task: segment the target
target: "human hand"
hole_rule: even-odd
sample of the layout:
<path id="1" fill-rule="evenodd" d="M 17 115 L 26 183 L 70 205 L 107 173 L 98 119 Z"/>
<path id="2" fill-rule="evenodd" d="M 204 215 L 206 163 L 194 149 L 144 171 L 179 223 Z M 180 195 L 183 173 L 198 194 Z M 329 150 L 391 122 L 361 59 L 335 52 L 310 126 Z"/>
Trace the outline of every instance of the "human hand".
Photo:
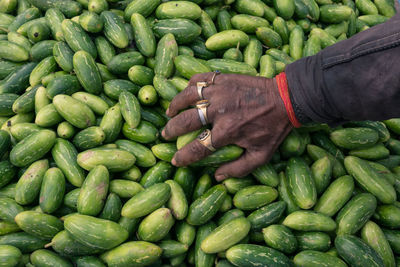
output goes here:
<path id="1" fill-rule="evenodd" d="M 208 82 L 209 86 L 203 88 L 202 95 L 210 104 L 207 108 L 208 123 L 212 125 L 211 134 L 212 146 L 217 149 L 230 144 L 235 144 L 245 149 L 244 154 L 238 159 L 220 166 L 215 173 L 216 180 L 221 181 L 229 177 L 242 177 L 248 174 L 253 170 L 268 161 L 277 148 L 293 127 L 289 119 L 283 102 L 280 96 L 277 84 L 274 79 L 234 74 L 218 74 L 212 84 L 213 73 L 203 73 L 192 77 L 187 88 L 175 97 L 170 104 L 166 114 L 171 118 L 162 132 L 163 137 L 168 140 L 172 139 L 203 127 L 197 108 L 192 108 L 178 114 L 179 111 L 195 105 L 200 99 L 197 90 L 196 82 Z M 179 150 L 171 161 L 174 166 L 185 166 L 204 158 L 212 153 L 208 148 L 203 145 L 196 139 Z"/>

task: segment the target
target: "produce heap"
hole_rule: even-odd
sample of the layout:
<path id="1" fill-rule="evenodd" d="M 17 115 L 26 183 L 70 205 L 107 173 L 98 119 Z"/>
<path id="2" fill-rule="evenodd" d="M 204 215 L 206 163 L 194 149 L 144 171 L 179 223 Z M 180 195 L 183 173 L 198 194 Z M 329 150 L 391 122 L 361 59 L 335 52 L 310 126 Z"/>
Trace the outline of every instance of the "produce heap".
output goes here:
<path id="1" fill-rule="evenodd" d="M 352 122 L 334 129 L 324 125 L 307 125 L 290 133 L 268 164 L 259 168 L 246 178 L 230 178 L 218 185 L 213 178 L 214 167 L 241 156 L 242 149 L 236 146 L 228 146 L 188 168 L 175 168 L 169 163 L 176 150 L 193 140 L 201 130 L 180 137 L 174 142 L 167 142 L 158 134 L 168 120 L 165 111 L 173 97 L 185 88 L 193 74 L 214 71 L 273 77 L 295 60 L 315 54 L 322 49 L 386 20 L 395 14 L 393 0 L 273 0 L 195 0 L 191 1 L 129 0 L 0 0 L 0 158 L 0 266 L 212 266 L 332 266 L 393 267 L 400 262 L 400 225 L 400 205 L 395 194 L 400 194 L 400 120 Z"/>

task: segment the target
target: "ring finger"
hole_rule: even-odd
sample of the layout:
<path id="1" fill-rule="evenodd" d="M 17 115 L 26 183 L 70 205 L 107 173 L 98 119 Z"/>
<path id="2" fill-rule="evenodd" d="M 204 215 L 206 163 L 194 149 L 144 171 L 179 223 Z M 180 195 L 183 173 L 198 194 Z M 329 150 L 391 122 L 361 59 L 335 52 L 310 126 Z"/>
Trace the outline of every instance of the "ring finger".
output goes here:
<path id="1" fill-rule="evenodd" d="M 204 158 L 213 153 L 213 151 L 199 141 L 199 138 L 197 138 L 190 143 L 186 145 L 175 153 L 172 163 L 176 166 L 186 166 L 191 164 Z M 210 143 L 213 148 L 217 149 L 220 147 L 219 144 L 222 143 L 219 139 L 224 138 L 213 129 L 212 128 L 209 138 L 212 138 Z"/>

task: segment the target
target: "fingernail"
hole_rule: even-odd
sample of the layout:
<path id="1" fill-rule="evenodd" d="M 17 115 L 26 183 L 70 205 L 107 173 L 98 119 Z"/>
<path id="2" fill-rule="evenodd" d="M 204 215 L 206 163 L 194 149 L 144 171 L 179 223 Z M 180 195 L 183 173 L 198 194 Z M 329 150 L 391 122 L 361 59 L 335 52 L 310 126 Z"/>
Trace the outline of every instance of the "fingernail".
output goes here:
<path id="1" fill-rule="evenodd" d="M 176 166 L 176 161 L 174 157 L 171 161 L 172 165 Z"/>
<path id="2" fill-rule="evenodd" d="M 168 116 L 169 112 L 169 108 L 167 108 L 166 113 Z"/>
<path id="3" fill-rule="evenodd" d="M 227 178 L 224 174 L 217 174 L 219 175 L 215 175 L 217 176 L 215 177 L 218 182 L 219 182 Z"/>
<path id="4" fill-rule="evenodd" d="M 165 128 L 164 131 L 163 129 L 161 133 L 164 138 L 165 138 Z"/>

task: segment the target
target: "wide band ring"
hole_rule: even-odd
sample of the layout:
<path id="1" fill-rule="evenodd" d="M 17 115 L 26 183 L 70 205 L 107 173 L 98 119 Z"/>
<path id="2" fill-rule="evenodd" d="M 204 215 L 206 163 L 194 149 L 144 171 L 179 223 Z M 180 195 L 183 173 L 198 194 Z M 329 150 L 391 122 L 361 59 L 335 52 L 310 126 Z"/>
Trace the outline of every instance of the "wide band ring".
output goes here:
<path id="1" fill-rule="evenodd" d="M 203 88 L 204 88 L 208 86 L 208 83 L 206 82 L 197 82 L 197 92 L 200 100 L 204 100 L 203 93 L 202 94 Z"/>
<path id="2" fill-rule="evenodd" d="M 216 151 L 212 143 L 211 132 L 209 129 L 207 129 L 201 133 L 198 137 L 199 142 L 205 147 L 212 152 Z"/>
<path id="3" fill-rule="evenodd" d="M 208 105 L 209 107 L 209 102 L 206 100 L 201 100 L 196 103 L 196 107 L 198 110 L 199 117 L 202 124 L 204 126 L 208 124 L 207 109 Z"/>

